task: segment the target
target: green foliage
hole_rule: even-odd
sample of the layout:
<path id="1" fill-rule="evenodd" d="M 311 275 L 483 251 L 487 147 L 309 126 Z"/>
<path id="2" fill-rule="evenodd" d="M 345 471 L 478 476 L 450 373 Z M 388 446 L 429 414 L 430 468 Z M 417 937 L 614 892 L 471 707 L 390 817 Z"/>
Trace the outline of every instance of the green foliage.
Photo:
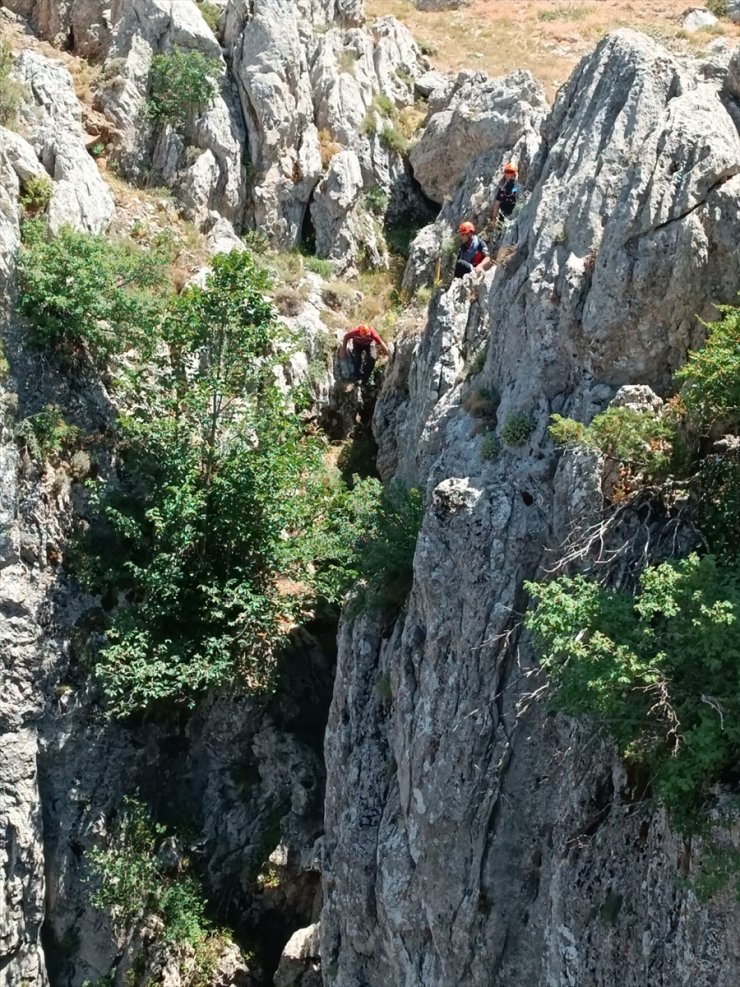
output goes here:
<path id="1" fill-rule="evenodd" d="M 710 11 L 713 14 L 718 18 L 722 18 L 728 16 L 729 8 L 729 4 L 728 0 L 707 0 L 706 6 Z"/>
<path id="2" fill-rule="evenodd" d="M 210 29 L 215 33 L 217 32 L 219 19 L 222 12 L 222 8 L 208 0 L 199 0 L 198 7 Z"/>
<path id="3" fill-rule="evenodd" d="M 373 212 L 379 215 L 383 215 L 388 207 L 389 203 L 389 194 L 379 185 L 373 185 L 365 192 L 365 201 L 369 209 Z"/>
<path id="4" fill-rule="evenodd" d="M 384 231 L 385 238 L 390 251 L 394 254 L 404 259 L 408 259 L 410 255 L 411 245 L 418 233 L 421 227 L 418 223 L 400 224 L 395 223 L 386 227 Z"/>
<path id="5" fill-rule="evenodd" d="M 55 349 L 67 358 L 75 358 L 86 352 L 96 365 L 103 368 L 110 357 L 135 343 L 145 344 L 160 316 L 162 303 L 156 291 L 163 283 L 163 260 L 157 253 L 110 241 L 104 237 L 64 228 L 51 240 L 46 241 L 38 224 L 28 223 L 24 228 L 25 241 L 19 264 L 20 288 L 18 303 L 20 310 L 30 321 L 29 336 L 33 345 Z"/>
<path id="6" fill-rule="evenodd" d="M 169 124 L 178 131 L 184 128 L 192 114 L 200 110 L 212 101 L 217 91 L 217 79 L 220 69 L 218 61 L 194 50 L 174 49 L 166 54 L 158 54 L 153 57 L 149 77 L 149 115 L 156 123 Z"/>
<path id="7" fill-rule="evenodd" d="M 410 591 L 413 580 L 413 561 L 418 535 L 424 512 L 422 492 L 415 488 L 407 489 L 395 482 L 383 490 L 378 480 L 367 479 L 356 482 L 349 498 L 353 527 L 356 536 L 354 558 L 348 561 L 348 571 L 364 580 L 351 607 L 355 611 L 374 608 L 383 609 L 403 605 Z"/>
<path id="8" fill-rule="evenodd" d="M 530 414 L 524 413 L 516 413 L 509 416 L 506 420 L 501 430 L 501 438 L 503 442 L 510 446 L 519 446 L 524 444 L 530 436 L 534 428 L 534 423 Z"/>
<path id="9" fill-rule="evenodd" d="M 487 461 L 494 461 L 498 459 L 501 453 L 502 445 L 498 436 L 493 432 L 489 432 L 484 438 L 481 447 L 481 459 Z"/>
<path id="10" fill-rule="evenodd" d="M 16 437 L 25 447 L 32 458 L 40 460 L 56 460 L 77 443 L 82 435 L 80 429 L 66 421 L 60 408 L 53 404 L 48 404 L 43 410 L 22 420 L 16 427 Z"/>
<path id="11" fill-rule="evenodd" d="M 44 210 L 50 201 L 53 191 L 53 183 L 47 175 L 40 175 L 38 176 L 33 176 L 24 183 L 20 197 L 20 201 L 23 207 L 28 211 L 35 212 Z"/>
<path id="12" fill-rule="evenodd" d="M 106 148 L 105 143 L 98 141 L 90 148 L 90 153 L 93 158 L 98 158 L 104 155 Z"/>
<path id="13" fill-rule="evenodd" d="M 669 420 L 648 409 L 641 410 L 625 407 L 611 407 L 594 418 L 590 426 L 553 414 L 549 433 L 557 443 L 566 446 L 578 446 L 597 450 L 610 459 L 619 462 L 628 467 L 633 475 L 641 477 L 645 482 L 652 482 L 665 477 L 671 464 L 673 427 Z"/>
<path id="14" fill-rule="evenodd" d="M 105 847 L 94 847 L 87 854 L 96 888 L 91 897 L 92 904 L 110 915 L 119 934 L 129 934 L 137 923 L 154 913 L 164 922 L 163 941 L 174 947 L 188 945 L 194 950 L 197 978 L 191 983 L 208 984 L 217 958 L 219 942 L 223 942 L 223 934 L 215 930 L 206 916 L 206 902 L 200 880 L 187 870 L 188 860 L 184 857 L 185 870 L 173 874 L 162 865 L 159 852 L 167 834 L 166 828 L 154 820 L 145 805 L 136 798 L 124 797 L 122 808 Z"/>
<path id="15" fill-rule="evenodd" d="M 406 154 L 410 147 L 410 142 L 396 125 L 390 123 L 383 126 L 381 131 L 381 135 L 390 150 L 400 155 Z"/>
<path id="16" fill-rule="evenodd" d="M 481 372 L 485 364 L 487 353 L 487 346 L 485 345 L 474 352 L 467 367 L 467 376 L 470 377 L 474 376 Z"/>
<path id="17" fill-rule="evenodd" d="M 307 270 L 319 275 L 325 279 L 333 278 L 335 273 L 332 261 L 328 259 L 311 256 L 307 256 L 304 260 L 304 264 Z"/>
<path id="18" fill-rule="evenodd" d="M 684 833 L 698 829 L 713 786 L 733 775 L 740 755 L 740 580 L 737 567 L 723 567 L 711 556 L 691 557 L 646 568 L 641 575 L 639 595 L 606 590 L 582 576 L 562 577 L 548 584 L 528 584 L 527 588 L 538 600 L 526 619 L 543 653 L 542 661 L 556 687 L 556 706 L 572 714 L 586 713 L 608 727 L 626 756 L 648 765 L 654 780 L 654 790 Z"/>
<path id="19" fill-rule="evenodd" d="M 10 78 L 10 73 L 13 66 L 13 59 L 11 47 L 6 40 L 0 38 L 0 125 L 8 127 L 14 125 L 24 94 L 24 87 Z"/>
<path id="20" fill-rule="evenodd" d="M 704 348 L 690 354 L 687 364 L 676 374 L 676 379 L 683 383 L 682 396 L 690 422 L 694 422 L 704 431 L 713 423 L 720 422 L 728 429 L 738 429 L 740 425 L 740 307 L 721 306 L 721 319 L 708 326 L 708 337 Z"/>
<path id="21" fill-rule="evenodd" d="M 216 257 L 205 287 L 191 287 L 171 303 L 160 325 L 161 341 L 142 370 L 128 378 L 134 412 L 121 416 L 121 466 L 117 484 L 98 493 L 98 521 L 78 548 L 77 572 L 90 588 L 115 596 L 124 593 L 129 604 L 114 613 L 97 671 L 111 713 L 121 717 L 165 704 L 192 704 L 199 693 L 238 678 L 255 693 L 271 690 L 278 652 L 294 625 L 320 592 L 329 595 L 335 580 L 324 572 L 343 568 L 341 554 L 350 551 L 330 520 L 343 502 L 344 488 L 324 464 L 325 446 L 318 438 L 306 435 L 275 384 L 275 369 L 284 340 L 266 297 L 270 284 L 248 251 Z"/>

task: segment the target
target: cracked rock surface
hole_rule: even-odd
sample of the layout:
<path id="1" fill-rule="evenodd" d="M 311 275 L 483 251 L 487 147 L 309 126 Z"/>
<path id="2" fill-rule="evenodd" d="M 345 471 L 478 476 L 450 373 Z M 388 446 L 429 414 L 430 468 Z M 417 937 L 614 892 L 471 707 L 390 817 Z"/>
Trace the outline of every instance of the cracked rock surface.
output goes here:
<path id="1" fill-rule="evenodd" d="M 527 200 L 507 235 L 511 256 L 476 284 L 466 278 L 434 296 L 423 335 L 401 339 L 374 417 L 381 471 L 424 488 L 427 508 L 415 554 L 413 587 L 406 611 L 391 626 L 366 618 L 343 622 L 334 699 L 326 737 L 327 781 L 322 961 L 340 987 L 572 987 L 595 984 L 605 987 L 723 987 L 740 979 L 739 907 L 730 897 L 701 905 L 682 877 L 695 873 L 697 853 L 668 828 L 663 816 L 635 799 L 635 784 L 605 744 L 563 718 L 549 716 L 532 695 L 541 681 L 519 616 L 526 605 L 521 583 L 553 560 L 573 524 L 583 524 L 600 506 L 593 460 L 562 458 L 546 436 L 553 411 L 588 420 L 628 384 L 625 394 L 666 394 L 672 372 L 702 338 L 697 316 L 712 317 L 713 303 L 734 301 L 740 277 L 740 141 L 722 72 L 711 81 L 642 35 L 623 30 L 607 37 L 576 71 L 545 122 L 529 173 Z M 501 395 L 490 429 L 517 413 L 531 416 L 532 432 L 522 446 L 504 446 L 497 460 L 481 458 L 481 423 L 466 410 L 470 394 L 483 387 Z M 486 360 L 471 377 L 470 359 L 483 348 Z"/>

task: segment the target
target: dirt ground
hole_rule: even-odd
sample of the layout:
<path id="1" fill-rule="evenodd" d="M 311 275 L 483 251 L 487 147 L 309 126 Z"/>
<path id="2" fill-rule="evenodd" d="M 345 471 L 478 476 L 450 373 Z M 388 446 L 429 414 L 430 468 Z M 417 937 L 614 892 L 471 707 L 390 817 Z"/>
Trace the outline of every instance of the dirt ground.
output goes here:
<path id="1" fill-rule="evenodd" d="M 366 0 L 368 16 L 394 15 L 406 24 L 438 68 L 453 72 L 465 68 L 480 69 L 491 75 L 502 75 L 515 68 L 529 68 L 545 87 L 550 99 L 569 75 L 575 64 L 609 31 L 619 27 L 634 27 L 680 51 L 701 51 L 719 36 L 731 43 L 740 42 L 740 27 L 725 19 L 710 29 L 688 34 L 681 28 L 682 14 L 693 5 L 689 0 L 467 0 L 457 9 L 434 12 L 419 11 L 412 0 Z"/>

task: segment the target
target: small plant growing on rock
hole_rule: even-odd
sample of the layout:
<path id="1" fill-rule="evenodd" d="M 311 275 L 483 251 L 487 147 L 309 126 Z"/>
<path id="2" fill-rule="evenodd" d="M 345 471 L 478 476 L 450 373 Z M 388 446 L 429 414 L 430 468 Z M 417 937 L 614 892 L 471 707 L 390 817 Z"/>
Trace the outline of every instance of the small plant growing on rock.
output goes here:
<path id="1" fill-rule="evenodd" d="M 474 418 L 483 418 L 494 419 L 500 401 L 500 397 L 495 388 L 479 387 L 470 391 L 463 402 L 464 409 Z"/>
<path id="2" fill-rule="evenodd" d="M 482 460 L 487 461 L 496 461 L 500 455 L 502 447 L 501 441 L 497 435 L 493 432 L 489 432 L 484 438 L 481 447 L 480 455 Z"/>
<path id="3" fill-rule="evenodd" d="M 487 353 L 487 346 L 483 346 L 473 353 L 467 369 L 467 376 L 472 377 L 481 372 L 485 364 Z"/>
<path id="4" fill-rule="evenodd" d="M 322 166 L 326 170 L 334 156 L 342 151 L 342 145 L 336 141 L 328 129 L 322 128 L 319 132 L 319 148 Z"/>
<path id="5" fill-rule="evenodd" d="M 152 61 L 149 79 L 149 114 L 154 123 L 169 124 L 176 130 L 183 130 L 191 114 L 201 109 L 212 101 L 217 91 L 216 79 L 220 69 L 218 61 L 197 51 L 184 51 L 176 49 L 169 53 L 155 55 Z"/>
<path id="6" fill-rule="evenodd" d="M 53 191 L 53 183 L 47 175 L 38 175 L 30 178 L 24 183 L 20 197 L 20 201 L 25 210 L 32 214 L 44 210 L 50 201 Z"/>
<path id="7" fill-rule="evenodd" d="M 365 192 L 365 201 L 369 209 L 373 212 L 380 215 L 384 214 L 389 205 L 389 194 L 379 185 L 373 185 Z"/>
<path id="8" fill-rule="evenodd" d="M 501 429 L 501 438 L 508 446 L 520 446 L 524 444 L 530 436 L 534 428 L 534 422 L 529 414 L 521 412 L 509 416 Z"/>
<path id="9" fill-rule="evenodd" d="M 60 408 L 54 404 L 48 404 L 43 410 L 22 420 L 16 428 L 16 438 L 26 449 L 31 457 L 38 460 L 56 460 L 72 446 L 78 442 L 81 435 L 80 429 L 66 421 Z"/>

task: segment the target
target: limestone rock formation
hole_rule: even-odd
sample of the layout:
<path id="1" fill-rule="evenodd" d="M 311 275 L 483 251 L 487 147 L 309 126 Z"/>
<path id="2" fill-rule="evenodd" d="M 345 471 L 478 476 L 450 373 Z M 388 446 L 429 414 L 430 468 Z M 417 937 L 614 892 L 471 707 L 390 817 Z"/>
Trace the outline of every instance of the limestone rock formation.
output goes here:
<path id="1" fill-rule="evenodd" d="M 415 177 L 429 197 L 443 204 L 435 222 L 421 231 L 413 243 L 403 280 L 403 290 L 410 294 L 419 286 L 433 280 L 439 262 L 439 274 L 445 275 L 457 248 L 457 227 L 463 219 L 472 220 L 486 236 L 496 189 L 505 162 L 511 160 L 518 165 L 521 185 L 526 186 L 531 165 L 540 147 L 540 129 L 548 109 L 544 91 L 528 72 L 517 71 L 504 78 L 489 80 L 473 73 L 461 73 L 450 88 L 438 87 L 430 95 L 430 117 L 410 157 Z"/>
<path id="2" fill-rule="evenodd" d="M 69 73 L 63 65 L 30 51 L 20 54 L 14 65 L 14 74 L 27 88 L 33 100 L 22 105 L 21 121 L 28 134 L 29 140 L 46 171 L 54 180 L 54 188 L 48 207 L 48 221 L 51 231 L 57 231 L 64 223 L 89 232 L 102 232 L 108 227 L 115 211 L 112 197 L 93 159 L 86 150 L 86 139 L 81 120 L 82 114 Z"/>
<path id="3" fill-rule="evenodd" d="M 609 748 L 563 719 L 550 717 L 536 697 L 539 680 L 527 637 L 521 633 L 522 581 L 550 563 L 574 524 L 588 524 L 600 507 L 593 458 L 560 458 L 546 435 L 553 411 L 589 420 L 627 383 L 665 394 L 673 371 L 701 338 L 697 316 L 711 316 L 714 302 L 735 300 L 740 269 L 736 247 L 740 198 L 740 136 L 720 96 L 722 79 L 706 82 L 698 68 L 679 63 L 655 43 L 628 30 L 608 36 L 576 71 L 553 107 L 528 176 L 530 195 L 509 235 L 513 254 L 477 286 L 461 281 L 432 300 L 427 328 L 418 339 L 400 339 L 401 365 L 390 373 L 374 418 L 382 469 L 426 490 L 427 508 L 414 559 L 414 584 L 405 613 L 388 627 L 375 617 L 343 622 L 336 685 L 326 740 L 327 780 L 322 961 L 342 987 L 374 987 L 391 983 L 453 987 L 566 987 L 586 983 L 660 986 L 731 984 L 739 978 L 736 904 L 700 904 L 681 876 L 695 871 L 697 846 L 689 849 L 643 801 Z M 480 456 L 484 436 L 466 398 L 481 389 L 501 395 L 485 428 L 498 430 L 513 415 L 528 416 L 532 431 L 520 446 L 504 446 L 497 460 Z M 482 346 L 486 361 L 470 365 Z"/>
<path id="4" fill-rule="evenodd" d="M 206 228 L 221 215 L 241 228 L 247 193 L 245 169 L 242 162 L 243 126 L 219 44 L 194 3 L 169 0 L 117 0 L 111 8 L 112 30 L 103 71 L 105 83 L 97 94 L 96 106 L 114 122 L 117 131 L 114 146 L 115 157 L 126 174 L 140 181 L 153 171 L 155 180 L 180 190 L 189 217 L 199 226 Z M 220 64 L 219 90 L 210 104 L 189 121 L 183 134 L 175 133 L 170 126 L 154 128 L 146 113 L 148 78 L 152 57 L 173 49 L 197 51 Z"/>
<path id="5" fill-rule="evenodd" d="M 410 157 L 415 176 L 427 196 L 441 204 L 452 195 L 476 159 L 484 153 L 491 152 L 516 160 L 521 156 L 518 144 L 528 132 L 535 131 L 546 105 L 543 92 L 530 73 L 518 70 L 503 79 L 488 79 L 480 73 L 461 73 L 446 98 L 444 107 L 433 113 Z"/>

